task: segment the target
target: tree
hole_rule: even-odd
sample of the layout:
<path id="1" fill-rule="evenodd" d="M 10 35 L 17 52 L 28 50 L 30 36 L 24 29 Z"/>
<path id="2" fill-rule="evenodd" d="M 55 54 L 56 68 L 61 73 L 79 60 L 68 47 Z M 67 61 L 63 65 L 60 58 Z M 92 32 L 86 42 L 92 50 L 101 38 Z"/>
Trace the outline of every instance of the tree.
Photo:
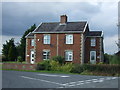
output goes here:
<path id="1" fill-rule="evenodd" d="M 8 41 L 6 41 L 6 44 L 3 44 L 2 54 L 4 55 L 6 60 L 8 61 L 9 60 L 15 60 L 17 57 L 17 53 L 16 48 L 14 43 L 14 39 L 12 38 Z"/>
<path id="2" fill-rule="evenodd" d="M 8 60 L 10 61 L 14 61 L 16 59 L 15 52 L 15 48 L 12 46 L 10 46 L 8 53 Z"/>
<path id="3" fill-rule="evenodd" d="M 110 58 L 111 56 L 106 53 L 104 55 L 104 63 L 109 64 Z"/>
<path id="4" fill-rule="evenodd" d="M 6 44 L 3 44 L 2 54 L 3 54 L 5 60 L 8 60 L 8 52 L 9 48 L 9 44 L 6 40 Z"/>
<path id="5" fill-rule="evenodd" d="M 19 53 L 22 58 L 24 61 L 25 59 L 25 52 L 26 44 L 26 40 L 25 36 L 29 34 L 27 33 L 34 31 L 36 27 L 35 23 L 34 25 L 33 25 L 26 31 L 25 32 L 22 37 L 20 41 L 20 44 L 19 48 L 20 46 L 20 51 L 19 52 L 21 53 Z"/>
<path id="6" fill-rule="evenodd" d="M 3 46 L 2 53 L 4 57 L 5 55 L 5 60 L 8 60 L 6 61 L 11 60 L 17 60 L 17 57 L 20 56 L 21 56 L 22 60 L 25 60 L 25 52 L 26 44 L 26 40 L 25 36 L 29 34 L 28 33 L 33 31 L 34 29 L 35 31 L 36 25 L 35 24 L 33 25 L 27 30 L 25 32 L 22 37 L 20 41 L 20 44 L 19 44 L 16 46 L 15 47 L 14 40 L 13 38 L 8 41 L 7 40 L 5 45 L 4 43 Z"/>

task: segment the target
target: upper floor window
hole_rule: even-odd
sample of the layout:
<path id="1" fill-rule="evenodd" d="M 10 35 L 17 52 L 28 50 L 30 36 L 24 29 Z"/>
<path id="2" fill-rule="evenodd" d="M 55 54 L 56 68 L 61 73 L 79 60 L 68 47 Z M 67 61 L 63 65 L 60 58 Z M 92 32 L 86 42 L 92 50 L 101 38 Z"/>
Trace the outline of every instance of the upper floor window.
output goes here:
<path id="1" fill-rule="evenodd" d="M 34 39 L 31 39 L 31 46 L 34 46 Z"/>
<path id="2" fill-rule="evenodd" d="M 96 39 L 95 38 L 91 38 L 91 46 L 96 46 Z"/>
<path id="3" fill-rule="evenodd" d="M 72 61 L 73 59 L 73 52 L 71 51 L 65 51 L 65 60 L 68 61 Z"/>
<path id="4" fill-rule="evenodd" d="M 73 35 L 69 34 L 70 35 L 66 35 L 66 44 L 73 44 Z"/>
<path id="5" fill-rule="evenodd" d="M 44 44 L 50 44 L 50 35 L 46 34 L 45 36 L 44 34 Z"/>
<path id="6" fill-rule="evenodd" d="M 50 50 L 44 50 L 43 53 L 43 60 L 51 59 L 50 58 Z"/>

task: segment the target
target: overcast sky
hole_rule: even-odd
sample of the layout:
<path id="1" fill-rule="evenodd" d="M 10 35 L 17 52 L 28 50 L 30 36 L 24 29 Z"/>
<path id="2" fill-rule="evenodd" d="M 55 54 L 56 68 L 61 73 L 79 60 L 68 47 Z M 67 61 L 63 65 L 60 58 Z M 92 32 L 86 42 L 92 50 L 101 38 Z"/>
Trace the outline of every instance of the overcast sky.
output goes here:
<path id="1" fill-rule="evenodd" d="M 23 34 L 31 25 L 35 24 L 37 25 L 42 22 L 56 22 L 60 21 L 60 15 L 65 14 L 68 16 L 68 21 L 88 21 L 89 23 L 90 30 L 102 30 L 104 33 L 104 45 L 105 53 L 114 54 L 118 49 L 115 42 L 117 42 L 118 38 L 117 21 L 118 15 L 118 11 L 117 2 L 98 2 L 94 3 L 90 2 L 55 2 L 57 3 L 49 2 L 15 2 L 3 2 L 2 5 L 2 41 L 4 44 L 6 40 L 8 40 L 13 37 L 13 39 L 14 37 L 16 42 L 19 42 L 20 38 Z"/>

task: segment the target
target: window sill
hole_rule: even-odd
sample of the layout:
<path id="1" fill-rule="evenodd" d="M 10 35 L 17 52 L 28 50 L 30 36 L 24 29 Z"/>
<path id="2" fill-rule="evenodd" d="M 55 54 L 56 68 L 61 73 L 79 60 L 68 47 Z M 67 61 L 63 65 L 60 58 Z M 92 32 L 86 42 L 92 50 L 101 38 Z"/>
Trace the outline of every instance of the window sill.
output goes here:
<path id="1" fill-rule="evenodd" d="M 42 44 L 45 45 L 51 45 L 49 44 Z"/>
<path id="2" fill-rule="evenodd" d="M 65 44 L 68 45 L 75 45 L 73 44 Z"/>
<path id="3" fill-rule="evenodd" d="M 72 62 L 74 60 L 64 60 L 67 62 Z"/>

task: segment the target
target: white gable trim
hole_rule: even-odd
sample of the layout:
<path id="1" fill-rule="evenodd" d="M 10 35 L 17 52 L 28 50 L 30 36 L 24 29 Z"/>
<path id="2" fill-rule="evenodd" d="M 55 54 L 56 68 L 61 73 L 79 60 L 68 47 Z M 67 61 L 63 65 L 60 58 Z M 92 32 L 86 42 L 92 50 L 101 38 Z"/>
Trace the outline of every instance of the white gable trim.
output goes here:
<path id="1" fill-rule="evenodd" d="M 83 33 L 84 33 L 88 24 L 88 22 L 86 22 L 86 24 L 84 28 Z"/>

